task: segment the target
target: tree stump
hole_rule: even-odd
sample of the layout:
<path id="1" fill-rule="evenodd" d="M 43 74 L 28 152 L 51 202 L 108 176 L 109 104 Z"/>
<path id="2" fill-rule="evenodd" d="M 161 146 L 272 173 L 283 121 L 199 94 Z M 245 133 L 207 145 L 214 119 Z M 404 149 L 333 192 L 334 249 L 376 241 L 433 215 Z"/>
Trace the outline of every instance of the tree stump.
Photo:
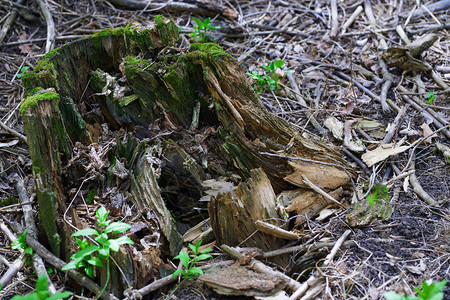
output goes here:
<path id="1" fill-rule="evenodd" d="M 229 213 L 240 212 L 250 221 L 282 216 L 276 208 L 275 194 L 295 186 L 304 186 L 298 175 L 304 170 L 312 182 L 326 189 L 349 185 L 349 178 L 340 167 L 326 166 L 313 162 L 300 162 L 277 156 L 267 156 L 264 152 L 275 153 L 336 164 L 345 165 L 341 155 L 332 148 L 315 140 L 303 138 L 284 120 L 267 112 L 251 87 L 237 61 L 216 44 L 192 44 L 190 49 L 171 48 L 178 38 L 178 29 L 173 22 L 156 16 L 155 24 L 147 28 L 134 23 L 122 28 L 106 30 L 61 47 L 46 55 L 31 73 L 23 77 L 28 97 L 22 101 L 21 112 L 29 143 L 42 223 L 53 252 L 67 259 L 72 250 L 69 237 L 72 230 L 63 219 L 66 208 L 71 212 L 66 215 L 75 222 L 78 214 L 69 197 L 70 189 L 78 189 L 87 178 L 86 172 L 90 172 L 90 186 L 114 191 L 109 193 L 100 201 L 111 206 L 127 198 L 131 200 L 130 208 L 135 214 L 133 222 L 143 221 L 135 231 L 135 246 L 128 246 L 128 253 L 132 253 L 134 271 L 126 259 L 121 266 L 132 283 L 141 286 L 154 277 L 160 261 L 148 262 L 150 252 L 157 249 L 173 256 L 181 249 L 181 239 L 165 202 L 171 197 L 171 202 L 187 199 L 199 200 L 204 190 L 203 180 L 236 173 L 248 183 L 237 186 L 236 197 L 224 194 L 214 197 L 209 209 L 216 237 L 220 242 L 235 245 L 243 241 L 254 229 L 251 224 L 240 234 L 240 221 L 233 221 Z M 282 246 L 283 242 L 259 232 L 250 244 L 267 249 L 274 245 Z M 113 147 L 106 140 L 112 131 L 126 130 L 132 137 L 123 142 L 119 138 Z M 116 282 L 112 292 L 118 294 L 127 287 Z M 109 148 L 109 160 L 105 160 L 101 150 Z M 83 149 L 90 149 L 86 156 L 75 156 Z M 122 217 L 120 207 L 116 206 L 117 217 Z M 161 235 L 150 243 L 143 241 Z M 314 172 L 320 169 L 322 173 L 316 177 Z M 138 271 L 147 270 L 137 276 Z"/>

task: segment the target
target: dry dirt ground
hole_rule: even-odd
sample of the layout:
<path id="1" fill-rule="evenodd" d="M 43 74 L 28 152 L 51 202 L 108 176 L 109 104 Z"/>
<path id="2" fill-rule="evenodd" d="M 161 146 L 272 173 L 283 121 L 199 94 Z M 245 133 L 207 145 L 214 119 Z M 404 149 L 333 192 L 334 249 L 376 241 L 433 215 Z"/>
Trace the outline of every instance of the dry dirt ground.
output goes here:
<path id="1" fill-rule="evenodd" d="M 322 269 L 326 286 L 317 297 L 325 299 L 382 299 L 384 291 L 394 291 L 407 295 L 414 294 L 413 288 L 426 280 L 435 282 L 450 278 L 450 232 L 449 211 L 450 181 L 449 152 L 446 161 L 442 152 L 437 150 L 437 143 L 449 147 L 450 69 L 450 8 L 417 15 L 417 3 L 426 4 L 430 2 L 406 0 L 362 1 L 291 1 L 242 1 L 216 1 L 234 13 L 236 18 L 213 12 L 211 24 L 222 26 L 211 35 L 226 51 L 236 58 L 246 72 L 263 71 L 260 66 L 278 59 L 284 60 L 300 90 L 300 97 L 306 101 L 306 106 L 299 104 L 290 84 L 286 79 L 278 92 L 272 93 L 267 89 L 260 93 L 261 100 L 268 110 L 285 118 L 302 134 L 308 134 L 345 149 L 345 160 L 359 173 L 358 184 L 367 183 L 372 173 L 377 182 L 387 182 L 395 176 L 414 169 L 419 184 L 438 205 L 434 207 L 424 202 L 413 187 L 408 176 L 393 181 L 388 185 L 393 214 L 388 220 L 376 220 L 368 225 L 353 228 L 348 240 L 354 241 L 353 246 L 341 249 L 328 267 Z M 47 28 L 36 2 L 28 0 L 13 6 L 14 1 L 0 0 L 0 27 L 5 24 L 8 16 L 16 9 L 18 13 L 0 46 L 0 116 L 2 124 L 0 131 L 0 201 L 17 198 L 17 193 L 8 178 L 14 171 L 23 177 L 30 196 L 34 199 L 31 165 L 26 144 L 17 137 L 24 132 L 18 108 L 25 92 L 18 75 L 23 66 L 33 67 L 45 52 Z M 133 21 L 145 24 L 151 23 L 154 15 L 159 14 L 172 18 L 181 29 L 181 43 L 184 48 L 192 41 L 189 35 L 195 24 L 192 17 L 205 18 L 201 13 L 171 10 L 169 3 L 152 3 L 145 11 L 114 5 L 115 1 L 92 0 L 88 1 L 48 0 L 47 4 L 56 26 L 56 46 L 106 28 L 124 26 Z M 437 40 L 416 59 L 427 63 L 432 67 L 429 71 L 383 66 L 380 58 L 384 45 L 406 51 L 405 42 L 400 36 L 402 29 L 411 42 L 426 34 L 436 34 Z M 398 113 L 395 107 L 402 108 L 409 104 L 391 142 L 410 145 L 425 136 L 429 137 L 410 149 L 367 168 L 361 165 L 361 154 L 374 148 L 383 139 Z M 348 227 L 343 210 L 338 210 L 333 217 L 322 221 L 311 219 L 299 228 L 306 236 L 301 242 L 307 245 L 322 241 L 336 241 Z M 338 123 L 347 125 L 356 120 L 378 121 L 378 128 L 354 128 L 347 130 L 343 141 L 335 138 L 330 132 L 320 133 L 304 113 L 310 111 L 321 127 L 333 116 Z M 18 293 L 28 293 L 36 280 L 30 267 L 26 267 L 0 292 L 0 299 L 7 299 Z M 219 299 L 224 298 L 197 283 L 189 282 L 174 295 L 180 299 Z M 2 234 L 0 238 L 0 256 L 11 263 L 20 253 L 11 250 L 9 240 Z M 19 220 L 22 212 L 16 208 L 0 209 L 1 218 Z M 64 274 L 55 271 L 51 276 L 58 289 L 66 289 Z M 162 298 L 176 286 L 170 285 L 148 295 L 148 299 Z M 343 25 L 361 5 L 361 11 L 343 33 Z M 8 269 L 0 261 L 0 277 Z M 446 299 L 450 299 L 450 286 L 444 290 Z M 337 9 L 337 18 L 333 16 L 333 2 Z M 188 1 L 198 8 L 201 1 Z M 343 202 L 349 204 L 352 200 L 350 194 Z M 78 291 L 74 291 L 79 299 L 85 299 Z M 368 10 L 371 5 L 374 19 Z M 362 145 L 362 153 L 356 150 Z M 249 78 L 256 88 L 256 82 Z"/>

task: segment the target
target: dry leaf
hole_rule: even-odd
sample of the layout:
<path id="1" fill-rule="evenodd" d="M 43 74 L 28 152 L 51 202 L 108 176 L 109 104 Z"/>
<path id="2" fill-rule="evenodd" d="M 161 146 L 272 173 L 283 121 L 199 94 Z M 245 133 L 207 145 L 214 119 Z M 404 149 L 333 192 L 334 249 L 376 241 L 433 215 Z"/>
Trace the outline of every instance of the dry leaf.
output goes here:
<path id="1" fill-rule="evenodd" d="M 424 142 L 429 144 L 432 143 L 432 138 L 437 137 L 439 136 L 435 133 L 433 135 L 433 130 L 431 129 L 427 123 L 423 123 L 420 127 L 422 130 L 422 135 L 423 137 L 430 136 L 424 140 Z"/>
<path id="2" fill-rule="evenodd" d="M 377 147 L 375 150 L 369 151 L 363 154 L 361 157 L 364 163 L 369 167 L 370 167 L 375 164 L 386 159 L 391 156 L 401 153 L 409 149 L 412 146 L 401 146 L 395 147 L 393 143 L 389 144 L 388 144 Z"/>
<path id="3" fill-rule="evenodd" d="M 341 122 L 336 118 L 332 116 L 332 117 L 327 118 L 324 122 L 324 126 L 330 130 L 333 135 L 336 139 L 341 140 L 343 139 L 343 134 L 344 126 L 342 122 Z"/>
<path id="4" fill-rule="evenodd" d="M 22 44 L 18 46 L 21 51 L 21 54 L 26 54 L 24 55 L 32 54 L 34 46 L 34 44 L 30 43 L 26 43 L 28 44 Z M 28 39 L 28 37 L 26 33 L 24 32 L 22 32 L 19 37 L 19 41 L 23 41 Z"/>

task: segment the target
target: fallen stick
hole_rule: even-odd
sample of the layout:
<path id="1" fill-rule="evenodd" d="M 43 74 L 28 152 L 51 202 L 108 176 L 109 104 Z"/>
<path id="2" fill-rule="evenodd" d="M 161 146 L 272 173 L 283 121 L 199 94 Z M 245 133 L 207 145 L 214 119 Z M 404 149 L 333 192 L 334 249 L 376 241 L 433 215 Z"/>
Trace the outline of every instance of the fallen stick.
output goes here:
<path id="1" fill-rule="evenodd" d="M 339 29 L 339 18 L 338 14 L 337 1 L 335 0 L 331 0 L 331 18 L 332 26 L 330 32 L 330 37 L 331 39 L 335 39 L 337 36 Z"/>
<path id="2" fill-rule="evenodd" d="M 294 280 L 288 276 L 284 274 L 269 267 L 263 263 L 251 257 L 249 264 L 248 264 L 250 268 L 258 272 L 271 274 L 271 275 L 279 277 L 286 282 L 287 286 L 290 290 L 294 291 L 300 288 L 300 283 Z M 240 259 L 245 256 L 239 252 L 234 248 L 227 245 L 223 245 L 219 247 L 230 256 L 235 259 Z"/>
<path id="3" fill-rule="evenodd" d="M 36 1 L 42 12 L 45 22 L 46 20 L 47 29 L 46 48 L 45 53 L 47 53 L 53 50 L 54 48 L 55 38 L 56 34 L 55 25 L 50 11 L 46 3 L 42 0 L 36 0 Z"/>
<path id="4" fill-rule="evenodd" d="M 4 123 L 1 120 L 0 122 L 0 127 L 12 135 L 17 137 L 22 141 L 26 143 L 27 143 L 27 137 L 15 130 L 9 127 Z"/>
<path id="5" fill-rule="evenodd" d="M 349 18 L 343 25 L 341 31 L 341 35 L 345 33 L 345 32 L 353 23 L 363 10 L 363 8 L 360 4 L 355 11 L 352 14 Z"/>
<path id="6" fill-rule="evenodd" d="M 286 76 L 290 83 L 295 93 L 295 96 L 299 104 L 304 107 L 309 107 L 304 100 L 300 95 L 301 95 L 299 88 L 296 81 L 293 77 L 292 74 L 287 74 L 287 76 Z M 327 131 L 326 129 L 321 126 L 311 112 L 307 110 L 307 111 L 303 112 L 307 119 L 309 119 L 314 128 L 319 131 L 319 134 L 324 135 Z"/>
<path id="7" fill-rule="evenodd" d="M 8 32 L 18 13 L 17 9 L 15 8 L 13 8 L 10 13 L 10 14 L 3 24 L 3 25 L 0 32 L 0 44 L 2 43 Z M 15 3 L 20 4 L 24 1 L 23 0 L 19 0 Z"/>
<path id="8" fill-rule="evenodd" d="M 215 4 L 214 2 L 204 1 L 194 1 L 194 4 L 190 3 L 168 1 L 165 3 L 154 3 L 151 1 L 121 0 L 109 0 L 113 5 L 120 6 L 130 9 L 136 10 L 153 11 L 158 11 L 165 10 L 173 12 L 188 12 L 212 17 L 218 14 L 233 20 L 237 18 L 237 12 L 230 9 L 221 5 Z"/>
<path id="9" fill-rule="evenodd" d="M 14 185 L 19 197 L 20 202 L 22 203 L 23 217 L 27 231 L 27 235 L 29 235 L 33 238 L 37 239 L 37 230 L 34 218 L 33 209 L 31 204 L 22 178 L 16 173 L 12 176 Z M 46 276 L 48 284 L 48 289 L 52 295 L 57 292 L 55 287 L 53 283 L 48 275 L 44 262 L 41 256 L 37 253 L 33 253 L 32 258 L 32 263 L 38 277 L 42 276 L 42 275 Z"/>
<path id="10" fill-rule="evenodd" d="M 310 276 L 307 281 L 302 284 L 291 296 L 288 300 L 295 300 L 297 299 L 307 291 L 310 287 L 314 287 L 318 284 L 320 280 L 318 271 L 316 270 L 313 275 Z M 327 267 L 329 263 L 333 260 L 337 252 L 340 248 L 351 232 L 351 230 L 346 230 L 344 233 L 336 242 L 330 253 L 327 256 L 323 264 L 323 267 Z"/>
<path id="11" fill-rule="evenodd" d="M 26 255 L 27 255 L 24 250 L 25 249 L 19 248 L 20 256 L 13 263 L 9 265 L 8 269 L 3 275 L 0 279 L 0 285 L 1 287 L 5 287 L 16 275 L 18 271 L 22 268 L 26 260 Z M 11 242 L 11 243 L 16 241 L 17 240 L 16 236 L 12 233 L 6 225 L 5 223 L 1 222 L 0 223 L 0 228 L 3 232 L 8 238 Z"/>
<path id="12" fill-rule="evenodd" d="M 419 198 L 423 200 L 423 201 L 431 206 L 436 207 L 440 207 L 440 205 L 435 201 L 433 197 L 428 194 L 423 188 L 419 182 L 416 175 L 415 176 L 415 162 L 413 150 L 412 148 L 411 151 L 410 155 L 413 157 L 411 161 L 411 170 L 414 170 L 414 172 L 409 176 L 410 182 L 413 188 L 413 190 Z"/>

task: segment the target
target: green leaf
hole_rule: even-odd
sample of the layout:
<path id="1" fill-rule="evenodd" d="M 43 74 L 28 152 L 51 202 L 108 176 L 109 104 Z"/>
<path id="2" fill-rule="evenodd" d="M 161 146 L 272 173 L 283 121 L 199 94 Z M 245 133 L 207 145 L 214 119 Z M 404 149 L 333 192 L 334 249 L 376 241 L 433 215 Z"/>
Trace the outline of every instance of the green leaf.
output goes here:
<path id="1" fill-rule="evenodd" d="M 96 241 L 102 245 L 106 245 L 109 240 L 108 235 L 105 233 L 104 233 L 100 235 L 95 238 L 95 242 Z"/>
<path id="2" fill-rule="evenodd" d="M 48 281 L 46 275 L 45 276 L 44 274 L 39 277 L 38 278 L 36 282 L 36 286 L 35 288 L 36 292 L 39 291 L 48 291 Z"/>
<path id="3" fill-rule="evenodd" d="M 30 67 L 29 66 L 25 66 L 23 67 L 22 67 L 20 71 L 21 73 L 25 73 Z"/>
<path id="4" fill-rule="evenodd" d="M 208 254 L 202 254 L 198 256 L 194 259 L 195 262 L 205 260 L 212 258 L 212 255 Z"/>
<path id="5" fill-rule="evenodd" d="M 285 64 L 285 62 L 281 60 L 276 60 L 274 64 L 276 68 L 280 68 L 284 66 L 283 65 Z"/>
<path id="6" fill-rule="evenodd" d="M 193 254 L 197 254 L 198 252 L 198 247 L 196 245 L 188 244 L 189 248 L 195 253 Z"/>
<path id="7" fill-rule="evenodd" d="M 72 294 L 72 292 L 64 291 L 66 292 L 58 293 L 57 293 L 47 298 L 46 300 L 53 300 L 64 299 L 70 297 Z"/>
<path id="8" fill-rule="evenodd" d="M 109 213 L 104 206 L 101 206 L 96 212 L 96 217 L 99 223 L 101 223 L 105 222 L 107 217 Z"/>
<path id="9" fill-rule="evenodd" d="M 92 235 L 99 235 L 98 231 L 92 228 L 87 228 L 79 230 L 71 235 L 71 237 L 84 236 L 86 237 Z"/>
<path id="10" fill-rule="evenodd" d="M 73 260 L 71 261 L 61 268 L 62 272 L 63 271 L 74 269 L 77 269 L 76 265 L 76 261 Z"/>
<path id="11" fill-rule="evenodd" d="M 20 249 L 24 249 L 27 247 L 26 242 L 26 238 L 27 230 L 23 230 L 25 231 L 11 244 L 11 248 L 14 250 Z"/>
<path id="12" fill-rule="evenodd" d="M 106 260 L 108 259 L 110 254 L 110 250 L 109 247 L 105 247 L 107 248 L 102 248 L 98 250 L 99 255 Z"/>
<path id="13" fill-rule="evenodd" d="M 179 259 L 184 267 L 187 269 L 189 267 L 190 259 L 188 252 L 182 249 L 178 255 L 173 258 L 175 259 Z"/>
<path id="14" fill-rule="evenodd" d="M 87 247 L 83 249 L 82 249 L 75 254 L 74 258 L 77 259 L 82 258 L 86 256 L 90 255 L 96 251 L 97 251 L 101 248 L 99 246 L 95 245 L 91 245 Z"/>
<path id="15" fill-rule="evenodd" d="M 30 247 L 26 247 L 24 250 L 25 253 L 31 256 L 33 253 L 33 249 Z"/>
<path id="16" fill-rule="evenodd" d="M 92 279 L 94 278 L 93 269 L 91 266 L 89 266 L 85 268 L 84 271 L 86 275 Z"/>
<path id="17" fill-rule="evenodd" d="M 36 291 L 35 293 L 38 299 L 41 300 L 47 299 L 50 295 L 50 291 L 46 290 L 41 290 L 43 291 Z"/>
<path id="18" fill-rule="evenodd" d="M 86 248 L 89 244 L 88 245 L 88 241 L 87 239 L 83 239 L 83 240 L 77 238 L 76 241 L 77 245 L 82 249 Z"/>
<path id="19" fill-rule="evenodd" d="M 445 279 L 444 281 L 433 283 L 429 285 L 424 281 L 423 281 L 422 285 L 422 289 L 421 291 L 418 287 L 414 287 L 419 296 L 423 299 L 430 300 L 439 300 L 443 299 L 444 294 L 441 291 L 445 286 L 447 282 Z"/>
<path id="20" fill-rule="evenodd" d="M 178 269 L 172 274 L 172 278 L 176 278 L 177 277 L 181 274 L 184 275 L 185 271 L 184 273 L 184 270 L 180 269 Z"/>
<path id="21" fill-rule="evenodd" d="M 202 27 L 204 22 L 199 19 L 198 19 L 194 17 L 191 18 L 197 23 L 198 27 L 202 28 L 200 27 Z"/>
<path id="22" fill-rule="evenodd" d="M 103 267 L 103 264 L 100 258 L 93 256 L 92 256 L 86 261 L 91 265 L 99 267 Z"/>
<path id="23" fill-rule="evenodd" d="M 134 243 L 129 237 L 125 236 L 122 236 L 116 239 L 116 240 L 119 245 L 128 244 L 133 245 Z"/>
<path id="24" fill-rule="evenodd" d="M 192 267 L 188 270 L 187 274 L 188 276 L 192 275 L 193 276 L 199 275 L 203 275 L 203 271 L 199 268 L 195 267 Z"/>
<path id="25" fill-rule="evenodd" d="M 106 227 L 104 231 L 104 233 L 111 233 L 109 232 L 117 233 L 121 233 L 126 231 L 130 229 L 131 227 L 131 225 L 121 222 L 114 222 Z"/>
<path id="26" fill-rule="evenodd" d="M 384 293 L 384 297 L 388 300 L 405 300 L 407 299 L 403 296 L 392 291 L 389 291 Z"/>
<path id="27" fill-rule="evenodd" d="M 206 248 L 198 252 L 201 253 L 208 253 L 214 250 L 210 248 Z"/>
<path id="28" fill-rule="evenodd" d="M 110 239 L 112 240 L 109 240 L 109 248 L 113 251 L 118 252 L 120 247 L 120 245 L 116 242 L 118 241 L 114 239 Z"/>

